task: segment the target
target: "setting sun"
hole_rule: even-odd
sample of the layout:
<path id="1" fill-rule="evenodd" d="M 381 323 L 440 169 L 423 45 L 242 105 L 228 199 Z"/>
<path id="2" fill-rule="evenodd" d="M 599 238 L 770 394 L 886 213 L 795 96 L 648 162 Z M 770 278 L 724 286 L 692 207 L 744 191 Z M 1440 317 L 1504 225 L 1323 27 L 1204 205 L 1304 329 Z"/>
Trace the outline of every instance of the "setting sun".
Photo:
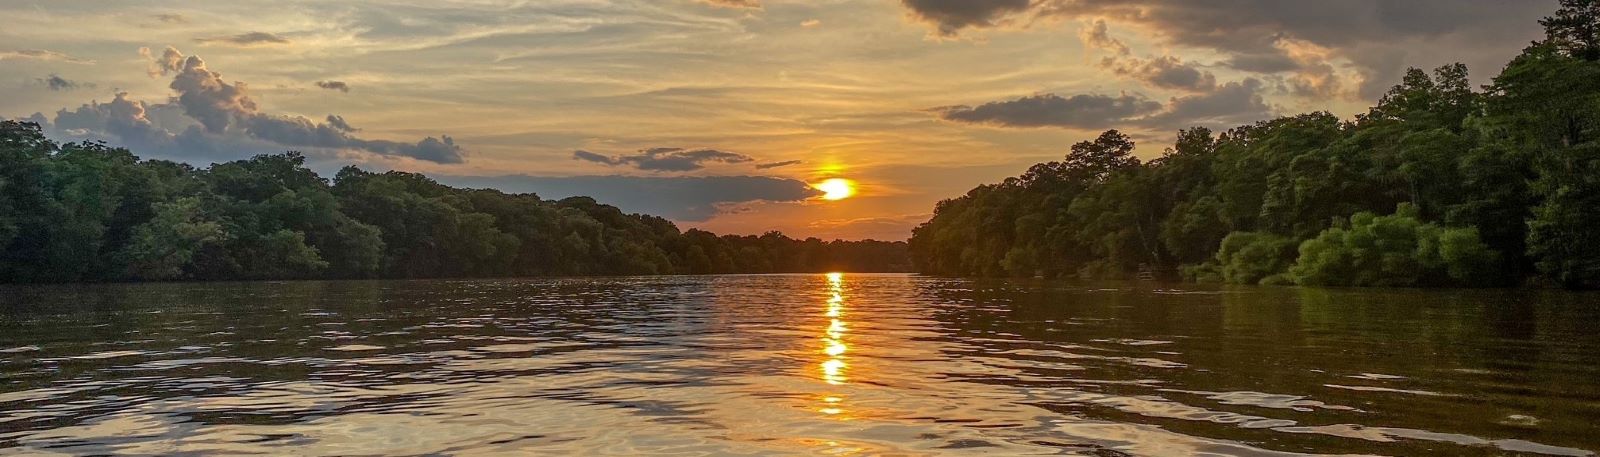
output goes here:
<path id="1" fill-rule="evenodd" d="M 828 200 L 841 200 L 853 196 L 856 192 L 856 186 L 855 182 L 847 179 L 837 178 L 832 178 L 824 181 L 814 186 L 817 189 L 824 192 L 823 199 Z"/>

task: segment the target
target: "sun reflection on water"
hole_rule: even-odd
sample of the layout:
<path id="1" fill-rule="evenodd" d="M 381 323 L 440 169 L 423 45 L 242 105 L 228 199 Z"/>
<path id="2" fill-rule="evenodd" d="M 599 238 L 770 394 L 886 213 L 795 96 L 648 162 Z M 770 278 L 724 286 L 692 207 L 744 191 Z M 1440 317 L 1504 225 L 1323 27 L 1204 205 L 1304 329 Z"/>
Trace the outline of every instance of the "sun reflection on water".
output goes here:
<path id="1" fill-rule="evenodd" d="M 828 384 L 837 386 L 845 384 L 848 380 L 846 372 L 849 366 L 845 356 L 849 349 L 844 339 L 847 329 L 844 319 L 843 273 L 830 273 L 826 275 L 828 285 L 829 297 L 826 303 L 825 315 L 830 321 L 823 334 L 821 351 L 825 358 L 820 364 L 821 379 Z M 844 413 L 844 398 L 838 394 L 828 394 L 822 398 L 823 405 L 817 410 L 825 415 L 836 416 Z"/>

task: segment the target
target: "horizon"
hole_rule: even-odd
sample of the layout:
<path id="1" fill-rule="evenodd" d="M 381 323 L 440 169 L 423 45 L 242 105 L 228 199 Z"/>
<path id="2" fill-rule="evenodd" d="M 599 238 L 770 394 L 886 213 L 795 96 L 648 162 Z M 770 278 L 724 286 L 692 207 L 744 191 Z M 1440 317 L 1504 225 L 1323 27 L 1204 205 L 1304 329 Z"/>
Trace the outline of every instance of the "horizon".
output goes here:
<path id="1" fill-rule="evenodd" d="M 91 2 L 2 2 L 13 23 L 0 33 L 0 80 L 14 96 L 0 101 L 0 118 L 41 120 L 51 138 L 62 141 L 103 140 L 144 157 L 203 165 L 298 149 L 325 176 L 345 165 L 421 173 L 450 185 L 536 193 L 549 200 L 584 194 L 632 213 L 661 215 L 681 226 L 726 234 L 784 233 L 795 238 L 905 240 L 938 202 L 1065 155 L 1068 146 L 1114 127 L 1139 141 L 1138 158 L 1157 158 L 1179 128 L 1202 126 L 1219 130 L 1287 114 L 1324 110 L 1346 118 L 1364 111 L 1409 68 L 1465 62 L 1479 85 L 1541 31 L 1537 22 L 1556 2 L 1384 2 L 1376 0 L 1286 8 L 1263 1 L 1205 7 L 1160 0 L 1115 4 L 1061 1 L 839 1 L 819 5 L 786 1 L 709 0 L 668 2 L 568 1 L 537 4 L 468 2 L 307 4 L 262 15 L 254 3 L 107 5 Z M 815 187 L 831 178 L 854 181 L 847 198 L 827 199 Z M 66 23 L 104 31 L 88 39 Z"/>

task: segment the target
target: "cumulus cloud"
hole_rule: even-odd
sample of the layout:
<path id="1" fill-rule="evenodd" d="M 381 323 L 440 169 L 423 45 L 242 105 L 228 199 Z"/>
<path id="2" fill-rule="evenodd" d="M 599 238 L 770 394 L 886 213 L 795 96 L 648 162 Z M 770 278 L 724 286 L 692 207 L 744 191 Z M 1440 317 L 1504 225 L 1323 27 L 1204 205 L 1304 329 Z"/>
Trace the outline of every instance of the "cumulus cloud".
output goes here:
<path id="1" fill-rule="evenodd" d="M 792 202 L 814 198 L 822 193 L 800 180 L 762 176 L 727 176 L 705 177 L 671 176 L 638 177 L 626 176 L 593 176 L 551 177 L 512 175 L 508 176 L 439 176 L 439 181 L 456 186 L 494 188 L 509 192 L 528 192 L 555 199 L 576 196 L 590 196 L 600 202 L 614 205 L 627 211 L 660 215 L 677 221 L 696 222 L 709 220 L 722 212 L 726 206 L 763 201 Z"/>
<path id="2" fill-rule="evenodd" d="M 1060 127 L 1090 129 L 1104 128 L 1161 110 L 1161 104 L 1138 95 L 1124 94 L 1117 96 L 1090 94 L 1082 94 L 1065 97 L 1053 94 L 1041 94 L 1007 101 L 990 102 L 974 107 L 963 105 L 942 107 L 932 109 L 942 118 L 949 121 L 1010 127 Z"/>
<path id="3" fill-rule="evenodd" d="M 757 169 L 771 169 L 784 167 L 801 164 L 803 160 L 790 160 L 784 161 L 758 164 L 754 167 Z"/>
<path id="4" fill-rule="evenodd" d="M 350 88 L 348 84 L 342 81 L 328 80 L 330 81 L 318 81 L 314 83 L 319 88 L 330 90 L 335 90 L 346 93 L 350 92 Z"/>
<path id="5" fill-rule="evenodd" d="M 93 83 L 83 83 L 66 79 L 56 74 L 52 74 L 44 78 L 37 79 L 38 82 L 50 90 L 55 91 L 67 91 L 87 87 L 94 87 Z"/>
<path id="6" fill-rule="evenodd" d="M 1030 9 L 1030 0 L 902 0 L 902 4 L 908 9 L 912 17 L 932 25 L 938 35 L 947 37 L 959 34 L 963 29 L 991 27 L 1001 24 L 1003 18 L 1013 14 L 1024 12 Z"/>
<path id="7" fill-rule="evenodd" d="M 315 152 L 355 151 L 390 157 L 403 157 L 440 163 L 459 163 L 464 161 L 463 151 L 447 136 L 425 138 L 416 142 L 401 142 L 355 137 L 352 133 L 357 131 L 342 116 L 330 115 L 321 123 L 302 117 L 261 112 L 244 82 L 227 82 L 198 56 L 187 56 L 170 46 L 158 56 L 143 48 L 141 54 L 152 58 L 151 75 L 173 75 L 169 88 L 177 95 L 167 102 L 151 104 L 129 99 L 127 93 L 118 93 L 111 103 L 92 102 L 75 109 L 58 111 L 51 130 L 70 139 L 97 139 L 121 144 L 141 153 L 172 154 L 189 157 L 204 157 L 218 153 L 260 152 L 264 149 L 303 148 Z"/>
<path id="8" fill-rule="evenodd" d="M 289 39 L 276 34 L 265 32 L 248 32 L 239 34 L 196 38 L 194 41 L 201 44 L 217 44 L 239 46 L 281 45 L 292 43 Z"/>
<path id="9" fill-rule="evenodd" d="M 610 156 L 582 150 L 574 151 L 573 159 L 615 166 L 624 165 L 647 171 L 691 171 L 703 169 L 709 163 L 724 163 L 731 164 L 753 162 L 753 158 L 742 154 L 711 149 L 689 149 L 666 147 L 639 150 L 637 154 Z"/>
<path id="10" fill-rule="evenodd" d="M 78 58 L 64 53 L 41 49 L 20 49 L 22 50 L 0 51 L 0 61 L 13 60 L 31 60 L 56 61 L 79 64 L 95 64 L 93 60 Z"/>

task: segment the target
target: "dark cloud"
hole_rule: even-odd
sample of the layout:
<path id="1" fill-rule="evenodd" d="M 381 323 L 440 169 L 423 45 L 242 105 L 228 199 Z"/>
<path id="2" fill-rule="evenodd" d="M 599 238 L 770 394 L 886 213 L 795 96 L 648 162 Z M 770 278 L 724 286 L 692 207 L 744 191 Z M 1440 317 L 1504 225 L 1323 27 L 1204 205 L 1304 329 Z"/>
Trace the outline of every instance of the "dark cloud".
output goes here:
<path id="1" fill-rule="evenodd" d="M 573 158 L 576 160 L 588 161 L 610 165 L 618 165 L 622 163 L 618 160 L 608 156 L 583 150 L 574 151 Z"/>
<path id="2" fill-rule="evenodd" d="M 760 0 L 701 0 L 707 3 L 715 6 L 726 7 L 741 8 L 760 9 L 762 8 L 762 4 Z"/>
<path id="3" fill-rule="evenodd" d="M 1270 52 L 1248 53 L 1242 53 L 1231 56 L 1223 63 L 1228 67 L 1243 71 L 1259 73 L 1276 73 L 1292 71 L 1298 68 L 1300 64 L 1284 53 L 1275 50 Z"/>
<path id="4" fill-rule="evenodd" d="M 157 14 L 153 16 L 156 20 L 164 23 L 177 24 L 187 23 L 188 21 L 187 17 L 181 14 L 173 13 L 166 13 L 164 14 Z"/>
<path id="5" fill-rule="evenodd" d="M 118 143 L 145 154 L 165 154 L 186 157 L 205 157 L 214 153 L 234 154 L 288 148 L 330 151 L 360 151 L 387 157 L 404 157 L 440 163 L 460 163 L 464 161 L 463 151 L 447 136 L 425 138 L 414 143 L 360 138 L 351 134 L 357 131 L 342 117 L 330 114 L 322 124 L 303 117 L 262 113 L 250 94 L 247 85 L 241 82 L 229 83 L 197 56 L 186 56 L 170 46 L 159 57 L 142 48 L 141 53 L 154 59 L 150 71 L 155 75 L 174 74 L 170 88 L 178 95 L 166 103 L 151 104 L 129 99 L 126 93 L 118 93 L 111 103 L 92 102 L 73 110 L 64 109 L 57 112 L 51 131 L 70 139 L 95 139 Z"/>
<path id="6" fill-rule="evenodd" d="M 936 108 L 932 110 L 946 120 L 957 122 L 1019 128 L 1050 127 L 1088 129 L 1141 127 L 1159 129 L 1171 129 L 1195 126 L 1223 128 L 1245 124 L 1271 117 L 1275 111 L 1265 101 L 1261 93 L 1264 85 L 1259 79 L 1250 79 L 1218 85 L 1212 91 L 1173 98 L 1164 104 L 1133 94 L 1115 96 L 1083 94 L 1066 97 L 1053 94 L 1036 95 L 1008 101 L 990 102 L 977 107 L 959 106 Z"/>
<path id="7" fill-rule="evenodd" d="M 1175 129 L 1196 126 L 1203 126 L 1215 128 L 1226 128 L 1250 123 L 1272 117 L 1274 109 L 1264 101 L 1261 91 L 1264 85 L 1261 81 L 1251 78 L 1218 86 L 1213 92 L 1174 98 L 1169 101 L 1165 110 L 1158 114 L 1140 120 L 1140 124 L 1157 128 Z"/>
<path id="8" fill-rule="evenodd" d="M 1008 101 L 989 102 L 975 107 L 960 105 L 933 109 L 943 119 L 962 123 L 985 124 L 1009 127 L 1057 127 L 1095 129 L 1113 126 L 1131 119 L 1157 112 L 1161 109 L 1161 104 L 1138 95 L 1126 94 L 1117 96 L 1085 94 L 1063 97 L 1053 94 L 1041 94 Z"/>
<path id="9" fill-rule="evenodd" d="M 1357 89 L 1363 97 L 1375 96 L 1396 81 L 1407 64 L 1428 66 L 1463 61 L 1473 68 L 1496 69 L 1531 40 L 1540 37 L 1536 20 L 1556 7 L 1553 1 L 1467 0 L 1349 0 L 1318 2 L 1271 0 L 996 0 L 963 0 L 923 1 L 904 0 L 904 4 L 912 16 L 933 24 L 941 35 L 954 35 L 965 29 L 993 27 L 1006 24 L 1030 25 L 1060 19 L 1092 21 L 1102 19 L 1140 27 L 1170 45 L 1210 49 L 1224 54 L 1224 61 L 1234 68 L 1265 73 L 1296 71 L 1306 65 L 1291 58 L 1282 48 L 1282 40 L 1297 40 L 1331 49 L 1331 57 L 1354 62 L 1362 86 Z"/>
<path id="10" fill-rule="evenodd" d="M 783 161 L 759 164 L 754 167 L 757 169 L 771 169 L 785 167 L 803 163 L 803 160 L 789 160 L 787 161 Z"/>
<path id="11" fill-rule="evenodd" d="M 239 46 L 276 45 L 289 44 L 291 40 L 276 34 L 265 32 L 248 32 L 234 35 L 195 38 L 194 42 L 204 44 L 221 44 Z"/>
<path id="12" fill-rule="evenodd" d="M 0 51 L 0 61 L 13 60 L 33 60 L 56 61 L 80 64 L 95 64 L 93 60 L 78 58 L 64 53 L 41 49 L 20 49 L 22 50 Z"/>
<path id="13" fill-rule="evenodd" d="M 353 127 L 341 116 L 329 114 L 326 119 L 327 124 L 332 127 L 345 132 L 355 132 L 361 130 Z"/>
<path id="14" fill-rule="evenodd" d="M 1134 78 L 1154 87 L 1199 92 L 1208 92 L 1215 88 L 1217 79 L 1209 72 L 1200 70 L 1196 64 L 1182 61 L 1172 56 L 1164 56 L 1147 60 L 1132 58 L 1119 59 L 1107 56 L 1101 64 L 1120 75 Z"/>
<path id="15" fill-rule="evenodd" d="M 327 81 L 318 81 L 313 84 L 323 89 L 331 90 L 335 90 L 346 93 L 350 92 L 350 88 L 348 84 L 342 81 L 336 81 L 331 80 Z"/>
<path id="16" fill-rule="evenodd" d="M 638 154 L 628 155 L 609 156 L 581 150 L 574 151 L 573 159 L 605 164 L 613 166 L 628 165 L 644 171 L 691 171 L 703 169 L 709 163 L 743 163 L 752 162 L 754 158 L 741 154 L 711 149 L 691 149 L 660 147 L 640 150 Z"/>
<path id="17" fill-rule="evenodd" d="M 933 25 L 937 34 L 944 36 L 953 36 L 968 28 L 994 27 L 1006 16 L 1026 11 L 1030 8 L 1030 0 L 901 0 L 903 4 L 915 18 Z"/>
<path id="18" fill-rule="evenodd" d="M 94 87 L 93 83 L 83 83 L 66 79 L 56 74 L 52 74 L 47 77 L 37 79 L 38 82 L 53 91 L 65 91 L 74 90 L 79 88 Z"/>
<path id="19" fill-rule="evenodd" d="M 695 222 L 709 220 L 730 205 L 763 201 L 786 202 L 800 201 L 818 196 L 820 192 L 803 182 L 791 179 L 761 176 L 675 177 L 586 176 L 566 177 L 547 177 L 515 175 L 493 177 L 439 176 L 439 182 L 458 186 L 500 189 L 509 192 L 532 192 L 550 200 L 574 196 L 590 196 L 600 202 L 614 205 L 627 211 L 660 215 L 673 220 Z"/>

